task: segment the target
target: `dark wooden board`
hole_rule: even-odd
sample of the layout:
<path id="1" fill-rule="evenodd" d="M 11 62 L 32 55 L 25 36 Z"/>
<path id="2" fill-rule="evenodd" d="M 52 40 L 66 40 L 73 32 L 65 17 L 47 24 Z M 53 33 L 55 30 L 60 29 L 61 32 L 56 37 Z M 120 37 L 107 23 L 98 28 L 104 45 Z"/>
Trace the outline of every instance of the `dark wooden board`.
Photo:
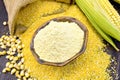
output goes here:
<path id="1" fill-rule="evenodd" d="M 0 36 L 5 35 L 7 32 L 8 34 L 9 29 L 8 31 L 8 26 L 3 26 L 3 21 L 7 21 L 8 20 L 7 15 L 7 13 L 5 7 L 3 3 L 3 0 L 0 0 Z M 3 75 L 2 70 L 5 66 L 6 61 L 7 63 L 7 59 L 5 59 L 5 56 L 1 56 L 0 59 L 0 80 L 17 80 L 15 76 L 10 74 L 11 73 L 4 74 Z M 106 52 L 107 50 L 108 54 L 112 55 L 112 57 L 115 57 L 118 64 L 118 65 L 115 66 L 116 68 L 116 70 L 118 73 L 120 77 L 120 52 L 116 52 L 111 46 L 108 46 Z M 120 5 L 117 4 L 112 1 L 111 1 L 113 5 L 114 3 L 115 7 L 118 11 L 120 14 Z M 120 47 L 120 43 L 116 41 L 115 41 L 118 46 L 119 47 Z M 118 79 L 113 79 L 116 80 L 120 80 L 120 78 Z M 112 65 L 114 66 L 114 64 Z M 114 78 L 114 75 L 113 76 Z"/>

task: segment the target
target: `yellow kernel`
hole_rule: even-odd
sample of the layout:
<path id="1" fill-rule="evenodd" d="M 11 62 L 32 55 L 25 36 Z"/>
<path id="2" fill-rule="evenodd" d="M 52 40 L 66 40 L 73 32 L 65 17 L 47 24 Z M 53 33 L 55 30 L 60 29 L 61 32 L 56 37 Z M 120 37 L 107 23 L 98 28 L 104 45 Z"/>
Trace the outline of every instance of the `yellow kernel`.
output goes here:
<path id="1" fill-rule="evenodd" d="M 10 54 L 11 51 L 7 51 L 7 54 Z"/>
<path id="2" fill-rule="evenodd" d="M 24 69 L 24 65 L 20 65 L 20 69 Z"/>
<path id="3" fill-rule="evenodd" d="M 14 36 L 12 37 L 16 39 L 17 37 L 18 36 Z"/>
<path id="4" fill-rule="evenodd" d="M 4 52 L 0 52 L 0 55 L 5 55 L 6 53 L 6 51 L 2 51 Z"/>
<path id="5" fill-rule="evenodd" d="M 7 24 L 6 20 L 5 22 L 4 20 L 3 25 L 6 26 Z"/>
<path id="6" fill-rule="evenodd" d="M 11 47 L 13 47 L 15 46 L 15 42 L 11 42 L 10 46 L 11 44 Z"/>
<path id="7" fill-rule="evenodd" d="M 10 63 L 11 62 L 7 62 L 6 65 L 6 67 L 9 67 Z"/>
<path id="8" fill-rule="evenodd" d="M 9 55 L 7 55 L 6 58 L 8 59 L 12 56 Z"/>
<path id="9" fill-rule="evenodd" d="M 23 53 L 21 53 L 21 57 L 23 57 Z"/>
<path id="10" fill-rule="evenodd" d="M 22 79 L 18 79 L 16 80 L 20 80 Z"/>
<path id="11" fill-rule="evenodd" d="M 2 72 L 5 73 L 6 73 L 6 69 L 3 69 Z"/>
<path id="12" fill-rule="evenodd" d="M 20 58 L 17 57 L 14 57 L 13 60 L 16 61 Z"/>
<path id="13" fill-rule="evenodd" d="M 18 44 L 17 49 L 21 49 L 22 47 L 23 46 L 19 45 Z"/>
<path id="14" fill-rule="evenodd" d="M 15 76 L 18 78 L 22 78 L 21 77 L 19 74 Z"/>
<path id="15" fill-rule="evenodd" d="M 6 49 L 6 46 L 4 45 L 1 46 L 2 49 Z"/>
<path id="16" fill-rule="evenodd" d="M 21 57 L 21 54 L 19 53 L 16 55 L 19 57 Z"/>
<path id="17" fill-rule="evenodd" d="M 18 44 L 21 44 L 21 41 L 20 40 L 16 40 L 17 45 Z"/>
<path id="18" fill-rule="evenodd" d="M 4 39 L 0 38 L 0 42 L 4 41 L 2 40 Z"/>
<path id="19" fill-rule="evenodd" d="M 16 51 L 16 47 L 12 47 L 14 48 L 11 50 L 15 52 Z"/>
<path id="20" fill-rule="evenodd" d="M 0 38 L 4 39 L 5 35 L 4 35 Z"/>
<path id="21" fill-rule="evenodd" d="M 18 50 L 17 48 L 17 52 L 20 53 L 23 51 L 19 49 Z"/>
<path id="22" fill-rule="evenodd" d="M 20 73 L 19 75 L 19 71 L 17 71 L 16 70 L 15 75 L 17 78 L 21 78 Z"/>
<path id="23" fill-rule="evenodd" d="M 29 74 L 31 72 L 29 68 L 27 71 Z"/>
<path id="24" fill-rule="evenodd" d="M 13 41 L 11 44 L 12 51 L 14 47 L 15 49 L 16 47 L 16 45 Z"/>
<path id="25" fill-rule="evenodd" d="M 12 52 L 12 48 L 9 48 L 9 51 Z"/>
<path id="26" fill-rule="evenodd" d="M 23 57 L 23 53 L 18 53 L 18 55 L 16 56 L 20 57 L 18 58 Z"/>
<path id="27" fill-rule="evenodd" d="M 14 55 L 16 53 L 14 52 L 10 52 L 10 55 Z"/>
<path id="28" fill-rule="evenodd" d="M 8 36 L 6 36 L 5 35 L 4 40 L 7 40 Z"/>
<path id="29" fill-rule="evenodd" d="M 21 62 L 24 63 L 24 58 L 23 59 L 22 57 Z"/>
<path id="30" fill-rule="evenodd" d="M 2 42 L 0 42 L 1 47 L 3 45 L 5 44 Z"/>
<path id="31" fill-rule="evenodd" d="M 14 67 L 11 71 L 11 74 L 13 74 L 17 71 L 16 70 Z"/>
<path id="32" fill-rule="evenodd" d="M 20 63 L 19 61 L 18 66 L 22 65 L 21 61 Z"/>
<path id="33" fill-rule="evenodd" d="M 9 41 L 14 42 L 17 40 L 14 38 L 13 38 Z"/>
<path id="34" fill-rule="evenodd" d="M 14 56 L 11 56 L 9 59 L 9 60 L 13 60 Z"/>
<path id="35" fill-rule="evenodd" d="M 6 51 L 3 51 L 3 54 L 6 54 Z"/>
<path id="36" fill-rule="evenodd" d="M 30 76 L 28 72 L 25 72 L 25 77 L 29 78 L 28 77 Z"/>
<path id="37" fill-rule="evenodd" d="M 14 61 L 11 61 L 12 64 L 16 63 L 16 61 L 12 60 Z"/>
<path id="38" fill-rule="evenodd" d="M 23 49 L 25 47 L 23 43 L 22 46 Z"/>
<path id="39" fill-rule="evenodd" d="M 19 70 L 20 68 L 16 62 L 13 66 L 17 69 Z"/>
<path id="40" fill-rule="evenodd" d="M 20 76 L 24 76 L 24 71 L 23 70 L 20 72 Z"/>
<path id="41" fill-rule="evenodd" d="M 11 69 L 9 68 L 5 68 L 5 70 L 9 72 Z"/>
<path id="42" fill-rule="evenodd" d="M 34 80 L 32 78 L 28 78 L 28 80 Z"/>
<path id="43" fill-rule="evenodd" d="M 10 35 L 9 38 L 13 38 L 14 37 Z"/>
<path id="44" fill-rule="evenodd" d="M 9 37 L 6 39 L 9 43 L 10 42 L 10 38 Z"/>
<path id="45" fill-rule="evenodd" d="M 23 80 L 27 80 L 27 78 L 25 77 L 23 77 Z"/>
<path id="46" fill-rule="evenodd" d="M 13 68 L 14 67 L 12 63 L 9 65 L 9 68 Z"/>
<path id="47" fill-rule="evenodd" d="M 37 78 L 33 78 L 33 80 L 37 80 Z"/>

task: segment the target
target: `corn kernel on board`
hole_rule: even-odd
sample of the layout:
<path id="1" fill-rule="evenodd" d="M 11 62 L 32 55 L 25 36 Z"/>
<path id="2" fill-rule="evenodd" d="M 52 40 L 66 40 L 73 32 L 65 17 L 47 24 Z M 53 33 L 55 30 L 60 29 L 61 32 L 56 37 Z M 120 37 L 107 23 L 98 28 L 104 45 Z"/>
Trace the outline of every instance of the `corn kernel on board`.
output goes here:
<path id="1" fill-rule="evenodd" d="M 7 26 L 3 26 L 3 21 L 7 21 L 7 14 L 4 7 L 2 0 L 0 0 L 0 36 L 1 36 L 7 33 L 8 31 L 8 27 Z M 16 80 L 16 78 L 15 78 L 13 74 L 13 76 L 9 73 L 6 74 L 2 74 L 2 70 L 5 66 L 5 64 L 7 61 L 3 55 L 1 58 L 0 56 L 0 80 Z M 115 60 L 119 63 L 120 62 L 120 55 L 118 53 L 120 52 L 115 52 L 109 45 L 107 51 L 110 55 L 111 55 L 117 59 Z M 119 64 L 118 65 L 114 66 L 116 67 L 116 71 L 118 72 L 120 72 Z M 115 65 L 111 63 L 112 67 L 113 66 Z M 114 80 L 118 80 L 120 79 L 115 79 L 114 77 Z M 113 77 L 115 76 L 113 75 L 112 75 Z M 116 8 L 118 8 L 117 6 Z M 120 74 L 120 73 L 119 73 L 119 74 Z"/>

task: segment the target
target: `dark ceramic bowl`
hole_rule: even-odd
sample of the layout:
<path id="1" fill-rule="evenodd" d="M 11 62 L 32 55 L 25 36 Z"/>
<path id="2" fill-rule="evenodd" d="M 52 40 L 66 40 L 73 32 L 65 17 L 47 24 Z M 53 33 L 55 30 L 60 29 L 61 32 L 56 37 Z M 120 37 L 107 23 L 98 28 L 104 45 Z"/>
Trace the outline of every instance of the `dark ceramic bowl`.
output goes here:
<path id="1" fill-rule="evenodd" d="M 88 30 L 87 29 L 81 22 L 74 18 L 70 17 L 57 17 L 59 18 L 55 18 L 48 21 L 35 31 L 35 32 L 32 39 L 30 46 L 31 52 L 32 50 L 33 55 L 40 64 L 44 64 L 56 66 L 63 66 L 70 62 L 74 59 L 76 58 L 83 53 L 84 53 L 84 52 L 86 48 L 87 41 L 88 37 Z M 36 52 L 35 53 L 34 44 L 34 39 L 37 33 L 43 28 L 50 23 L 50 21 L 54 20 L 52 21 L 62 22 L 66 22 L 66 21 L 70 22 L 74 22 L 78 24 L 80 28 L 84 31 L 84 42 L 82 47 L 80 51 L 75 55 L 71 58 L 67 60 L 64 62 L 58 62 L 54 63 L 56 62 L 51 62 L 40 59 L 40 58 Z"/>

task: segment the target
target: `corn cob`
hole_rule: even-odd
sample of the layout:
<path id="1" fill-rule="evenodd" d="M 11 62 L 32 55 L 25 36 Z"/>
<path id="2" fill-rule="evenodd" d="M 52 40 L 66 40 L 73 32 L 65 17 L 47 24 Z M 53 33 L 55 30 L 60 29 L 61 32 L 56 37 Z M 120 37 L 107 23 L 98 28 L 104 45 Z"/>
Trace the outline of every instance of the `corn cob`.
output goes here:
<path id="1" fill-rule="evenodd" d="M 81 9 L 85 14 L 91 23 L 101 36 L 107 41 L 117 50 L 118 50 L 111 38 L 109 36 L 113 37 L 114 38 L 119 41 L 120 41 L 120 31 L 116 25 L 119 25 L 117 24 L 116 23 L 119 23 L 119 21 L 115 23 L 116 19 L 116 17 L 112 17 L 108 16 L 107 9 L 104 9 L 104 7 L 105 5 L 107 8 L 106 4 L 110 2 L 107 2 L 107 0 L 76 0 L 76 2 Z M 104 6 L 103 5 L 104 2 Z M 110 4 L 109 6 L 111 6 Z"/>
<path id="2" fill-rule="evenodd" d="M 109 19 L 111 23 L 113 23 L 116 27 L 117 28 L 120 30 L 120 16 L 118 12 L 117 12 L 109 1 L 110 0 L 98 0 L 102 8 L 104 8 L 104 9 L 106 13 L 107 18 Z M 117 0 L 119 1 L 120 1 L 120 0 Z M 104 14 L 104 13 L 103 12 L 103 14 Z"/>
<path id="3" fill-rule="evenodd" d="M 90 21 L 94 27 L 103 38 L 108 42 L 118 51 L 119 51 L 119 50 L 111 38 L 111 37 L 106 34 L 98 27 L 97 26 L 93 21 Z M 88 16 L 89 19 L 92 17 Z M 92 20 L 92 19 L 91 18 L 91 20 Z"/>
<path id="4" fill-rule="evenodd" d="M 120 4 L 120 0 L 113 0 L 116 2 L 119 4 Z"/>

